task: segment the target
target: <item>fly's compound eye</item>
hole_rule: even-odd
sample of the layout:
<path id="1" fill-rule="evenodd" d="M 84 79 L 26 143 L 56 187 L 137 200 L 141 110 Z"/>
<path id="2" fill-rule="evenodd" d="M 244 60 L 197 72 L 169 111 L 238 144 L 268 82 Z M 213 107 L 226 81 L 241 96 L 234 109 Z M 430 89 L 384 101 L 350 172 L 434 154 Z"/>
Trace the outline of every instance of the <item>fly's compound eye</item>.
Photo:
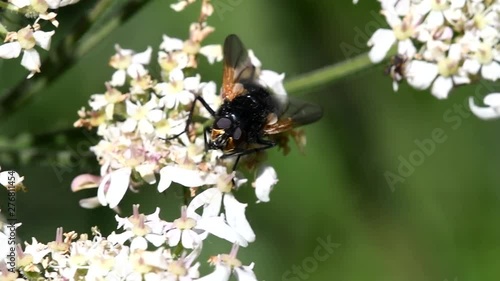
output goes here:
<path id="1" fill-rule="evenodd" d="M 217 129 L 218 128 L 223 129 L 227 129 L 231 127 L 232 123 L 230 119 L 223 117 L 216 122 Z"/>
<path id="2" fill-rule="evenodd" d="M 240 127 L 238 127 L 234 130 L 233 135 L 233 139 L 237 140 L 240 139 L 240 138 L 242 134 L 242 129 L 241 131 Z"/>

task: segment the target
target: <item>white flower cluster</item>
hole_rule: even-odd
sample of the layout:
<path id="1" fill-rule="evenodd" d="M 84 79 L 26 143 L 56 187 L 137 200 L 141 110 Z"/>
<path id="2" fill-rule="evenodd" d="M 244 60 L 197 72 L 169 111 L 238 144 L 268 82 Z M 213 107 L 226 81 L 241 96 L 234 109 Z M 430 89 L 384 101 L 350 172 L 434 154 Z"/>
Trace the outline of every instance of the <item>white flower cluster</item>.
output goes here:
<path id="1" fill-rule="evenodd" d="M 217 150 L 206 150 L 204 127 L 211 125 L 213 118 L 210 113 L 195 97 L 201 97 L 215 111 L 222 103 L 215 81 L 204 82 L 196 72 L 199 57 L 205 57 L 211 64 L 222 60 L 222 49 L 220 45 L 205 45 L 201 42 L 215 30 L 204 21 L 214 12 L 210 2 L 205 0 L 202 4 L 200 21 L 191 24 L 187 41 L 164 35 L 156 60 L 161 70 L 161 77 L 155 77 L 150 73 L 152 51 L 151 46 L 141 53 L 116 46 L 116 54 L 111 57 L 110 64 L 115 70 L 110 80 L 105 83 L 107 92 L 92 95 L 89 105 L 92 109 L 79 111 L 80 119 L 75 122 L 76 127 L 96 128 L 101 140 L 91 149 L 96 155 L 101 166 L 100 175 L 82 174 L 72 181 L 72 190 L 76 191 L 88 188 L 97 188 L 97 196 L 81 200 L 80 205 L 87 208 L 107 206 L 116 210 L 127 190 L 137 191 L 142 185 L 156 185 L 158 192 L 165 192 L 174 182 L 189 189 L 184 193 L 186 205 L 182 208 L 180 217 L 170 224 L 159 219 L 157 213 L 147 216 L 140 215 L 135 205 L 133 217 L 122 219 L 117 217 L 122 233 L 113 233 L 105 240 L 114 245 L 122 245 L 126 240 L 131 242 L 124 255 L 128 257 L 129 253 L 144 252 L 152 246 L 156 247 L 167 246 L 177 249 L 191 249 L 196 254 L 209 233 L 236 245 L 231 254 L 214 257 L 211 262 L 216 265 L 215 273 L 196 280 L 227 280 L 233 270 L 240 280 L 256 280 L 251 267 L 244 267 L 236 258 L 237 246 L 244 247 L 255 240 L 255 234 L 246 217 L 247 204 L 239 202 L 233 194 L 250 180 L 239 171 L 232 171 L 236 158 L 220 159 L 222 152 Z M 274 168 L 263 163 L 265 152 L 253 154 L 242 160 L 239 167 L 244 167 L 253 173 L 251 181 L 259 202 L 269 202 L 269 194 L 278 180 Z M 152 266 L 156 268 L 172 268 L 167 272 L 179 272 L 175 279 L 161 275 L 149 280 L 189 280 L 197 278 L 197 266 L 189 255 L 183 256 L 164 249 L 154 253 L 163 257 L 155 261 L 166 261 L 163 265 L 147 265 L 147 271 Z M 267 70 L 261 70 L 261 62 L 249 50 L 249 56 L 259 75 L 259 82 L 277 94 L 287 95 L 282 84 L 285 75 Z M 288 151 L 288 137 L 294 137 L 299 144 L 305 140 L 300 132 L 293 131 L 276 140 L 284 152 Z M 192 122 L 185 133 L 187 119 L 192 112 Z M 195 1 L 180 1 L 186 5 Z"/>
<path id="2" fill-rule="evenodd" d="M 238 244 L 234 244 L 230 253 L 214 256 L 208 261 L 215 266 L 215 271 L 201 278 L 199 270 L 200 263 L 196 261 L 202 249 L 202 241 L 210 233 L 223 238 L 229 236 L 226 228 L 219 228 L 216 223 L 196 215 L 191 216 L 184 206 L 180 218 L 171 223 L 160 219 L 158 208 L 153 214 L 147 215 L 139 213 L 139 206 L 134 204 L 132 216 L 126 218 L 116 217 L 120 234 L 114 232 L 107 237 L 102 236 L 97 228 L 92 228 L 93 238 L 86 234 L 79 235 L 73 231 L 64 234 L 62 228 L 57 229 L 55 240 L 46 244 L 38 242 L 34 237 L 31 243 L 26 243 L 24 248 L 17 244 L 16 251 L 17 264 L 14 272 L 7 270 L 4 252 L 0 258 L 0 280 L 120 280 L 135 281 L 184 280 L 220 281 L 229 280 L 231 272 L 240 280 L 257 280 L 252 270 L 253 263 L 249 266 L 243 266 L 241 261 L 237 259 Z M 0 230 L 0 238 L 4 234 Z"/>
<path id="3" fill-rule="evenodd" d="M 380 62 L 392 47 L 396 46 L 398 55 L 404 58 L 404 66 L 400 67 L 402 73 L 393 77 L 397 90 L 397 83 L 404 78 L 414 88 L 423 90 L 430 88 L 433 95 L 440 99 L 446 98 L 454 86 L 468 84 L 482 78 L 488 80 L 495 81 L 500 78 L 500 50 L 498 45 L 500 38 L 500 0 L 380 0 L 382 8 L 382 13 L 391 29 L 378 29 L 369 40 L 368 45 L 372 47 L 369 54 L 370 58 L 373 62 Z"/>
<path id="4" fill-rule="evenodd" d="M 31 72 L 27 78 L 31 78 L 36 73 L 40 72 L 41 62 L 39 52 L 35 49 L 36 45 L 45 50 L 49 50 L 52 37 L 56 31 L 41 31 L 41 25 L 42 21 L 49 21 L 54 27 L 58 27 L 59 23 L 56 19 L 57 13 L 50 11 L 61 7 L 77 3 L 80 0 L 38 0 L 34 1 L 28 0 L 8 0 L 6 9 L 17 12 L 24 15 L 29 18 L 35 18 L 34 22 L 16 31 L 8 32 L 0 22 L 0 35 L 5 36 L 4 44 L 0 45 L 0 58 L 7 59 L 17 58 L 23 51 L 23 56 L 21 61 L 21 65 Z"/>

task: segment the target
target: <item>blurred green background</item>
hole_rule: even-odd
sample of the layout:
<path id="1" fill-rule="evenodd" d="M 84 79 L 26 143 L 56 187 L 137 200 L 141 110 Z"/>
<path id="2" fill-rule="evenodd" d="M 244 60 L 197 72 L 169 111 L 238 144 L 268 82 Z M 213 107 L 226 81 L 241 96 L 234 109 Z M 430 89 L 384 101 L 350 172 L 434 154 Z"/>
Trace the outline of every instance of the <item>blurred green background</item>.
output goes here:
<path id="1" fill-rule="evenodd" d="M 308 140 L 306 155 L 295 150 L 285 157 L 277 151 L 271 151 L 269 161 L 277 170 L 280 180 L 271 195 L 271 203 L 255 204 L 255 196 L 250 188 L 245 188 L 237 195 L 241 201 L 248 202 L 247 215 L 257 235 L 256 243 L 240 251 L 239 257 L 246 264 L 254 261 L 258 280 L 416 280 L 420 281 L 467 280 L 498 280 L 500 276 L 499 258 L 500 254 L 500 175 L 499 122 L 477 120 L 464 106 L 469 96 L 490 93 L 495 85 L 474 85 L 454 90 L 448 100 L 439 101 L 428 92 L 418 92 L 403 84 L 397 93 L 393 93 L 390 78 L 383 75 L 384 65 L 378 65 L 349 76 L 339 82 L 298 94 L 302 98 L 320 103 L 325 109 L 324 119 L 306 128 Z M 374 30 L 385 26 L 378 15 L 379 5 L 376 1 L 362 1 L 355 7 L 350 1 L 304 0 L 213 0 L 217 12 L 208 21 L 217 31 L 206 40 L 206 44 L 222 43 L 226 35 L 236 32 L 263 62 L 264 68 L 286 73 L 288 78 L 353 57 L 368 50 L 364 44 Z M 180 14 L 168 8 L 174 0 L 156 0 L 149 2 L 129 20 L 93 48 L 82 60 L 12 114 L 0 119 L 3 159 L 9 159 L 6 146 L 19 144 L 23 140 L 15 138 L 21 134 L 39 135 L 70 128 L 77 117 L 76 110 L 87 104 L 90 94 L 104 92 L 104 83 L 114 71 L 107 65 L 115 44 L 141 51 L 150 45 L 157 50 L 162 34 L 187 39 L 189 24 L 198 16 L 199 2 Z M 79 208 L 77 200 L 95 195 L 96 190 L 74 193 L 70 191 L 71 180 L 78 174 L 98 171 L 98 164 L 89 165 L 78 157 L 90 157 L 86 149 L 95 139 L 78 133 L 79 141 L 67 146 L 67 151 L 77 151 L 72 163 L 63 172 L 41 161 L 33 161 L 27 165 L 17 166 L 12 162 L 0 163 L 3 170 L 14 169 L 24 176 L 29 192 L 17 195 L 17 217 L 24 225 L 17 230 L 22 239 L 29 240 L 32 235 L 45 242 L 54 237 L 56 227 L 63 226 L 67 231 L 87 232 L 96 224 L 106 235 L 115 228 L 114 212 L 106 207 L 90 210 Z M 142 211 L 150 213 L 159 205 L 165 220 L 177 217 L 180 204 L 181 187 L 170 189 L 165 196 L 158 196 L 155 187 L 146 187 L 138 194 L 128 193 L 122 204 L 123 214 L 130 214 L 132 203 L 140 203 Z M 26 72 L 19 65 L 19 60 L 0 61 L 0 94 L 23 79 Z M 56 32 L 55 43 L 75 24 L 73 15 L 96 2 L 90 0 L 60 10 L 61 31 Z M 416 142 L 431 138 L 434 130 L 441 128 L 447 140 L 435 144 L 435 149 L 419 161 Z M 418 162 L 412 173 L 404 175 L 396 182 L 389 183 L 386 178 L 388 172 L 398 175 L 402 159 L 409 160 L 411 155 Z M 209 239 L 204 250 L 206 256 L 230 250 L 230 243 Z M 210 66 L 203 63 L 200 72 L 204 80 L 220 81 L 221 65 Z M 322 246 L 318 239 L 340 244 L 321 261 L 315 258 L 315 249 Z M 6 192 L 1 190 L 0 208 L 5 208 Z"/>

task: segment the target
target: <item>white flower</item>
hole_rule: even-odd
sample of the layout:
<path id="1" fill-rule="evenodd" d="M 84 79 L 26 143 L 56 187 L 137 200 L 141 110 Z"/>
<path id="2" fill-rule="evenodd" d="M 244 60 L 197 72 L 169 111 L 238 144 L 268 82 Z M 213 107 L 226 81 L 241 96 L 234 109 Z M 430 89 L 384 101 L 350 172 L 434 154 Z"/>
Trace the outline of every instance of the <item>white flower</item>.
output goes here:
<path id="1" fill-rule="evenodd" d="M 244 240 L 228 225 L 226 224 L 223 216 L 211 217 L 203 217 L 193 212 L 188 214 L 186 206 L 183 206 L 181 212 L 181 217 L 177 219 L 172 223 L 167 224 L 166 228 L 165 228 L 167 239 L 169 246 L 173 247 L 177 245 L 181 242 L 184 248 L 191 249 L 195 248 L 197 245 L 201 245 L 201 241 L 207 237 L 209 233 L 233 243 L 240 242 L 246 245 Z"/>
<path id="2" fill-rule="evenodd" d="M 111 57 L 109 65 L 118 70 L 112 75 L 112 79 L 109 83 L 113 86 L 123 86 L 127 75 L 134 79 L 142 76 L 148 73 L 143 66 L 149 64 L 151 56 L 152 48 L 148 47 L 144 52 L 138 53 L 132 50 L 128 49 L 123 49 L 117 44 L 115 47 L 117 53 Z"/>
<path id="3" fill-rule="evenodd" d="M 228 225 L 246 241 L 239 245 L 246 246 L 247 242 L 253 242 L 255 239 L 255 235 L 245 215 L 246 204 L 238 202 L 232 193 L 232 180 L 234 176 L 234 171 L 232 174 L 228 174 L 223 171 L 221 166 L 221 169 L 217 169 L 219 174 L 215 176 L 214 174 L 216 187 L 210 188 L 202 192 L 193 199 L 188 207 L 188 214 L 192 214 L 196 213 L 196 210 L 203 206 L 203 217 L 218 217 L 221 211 L 222 204 L 224 207 L 226 220 Z"/>
<path id="4" fill-rule="evenodd" d="M 114 232 L 107 237 L 109 241 L 123 245 L 125 241 L 129 240 L 131 241 L 130 248 L 132 250 L 139 249 L 146 250 L 148 246 L 148 242 L 152 243 L 154 246 L 158 247 L 165 243 L 166 239 L 162 232 L 164 225 L 162 221 L 160 220 L 158 215 L 160 211 L 158 207 L 155 212 L 147 216 L 139 213 L 139 205 L 133 205 L 133 215 L 129 218 L 120 218 L 117 214 L 115 217 L 118 222 L 118 228 L 123 227 L 125 232 L 118 234 Z"/>
<path id="5" fill-rule="evenodd" d="M 480 107 L 476 106 L 472 97 L 469 99 L 469 103 L 471 110 L 474 114 L 480 118 L 485 120 L 494 119 L 500 117 L 500 93 L 491 93 L 484 98 L 484 104 L 488 106 L 486 107 Z"/>
<path id="6" fill-rule="evenodd" d="M 471 82 L 459 64 L 461 57 L 461 48 L 459 44 L 452 44 L 449 49 L 448 54 L 449 55 L 438 58 L 437 63 L 431 63 L 423 61 L 411 61 L 408 66 L 407 76 L 409 84 L 418 89 L 427 89 L 432 83 L 433 85 L 431 91 L 433 95 L 440 99 L 448 98 L 447 97 L 453 86 Z"/>
<path id="7" fill-rule="evenodd" d="M 136 130 L 136 127 L 139 133 L 148 135 L 153 133 L 155 129 L 154 130 L 153 122 L 159 122 L 162 115 L 162 110 L 158 109 L 159 105 L 158 99 L 153 95 L 151 99 L 143 105 L 134 103 L 129 100 L 126 100 L 126 110 L 129 117 L 124 122 L 121 127 L 122 131 L 128 133 L 132 132 Z"/>
<path id="8" fill-rule="evenodd" d="M 495 81 L 500 78 L 500 51 L 496 49 L 497 43 L 492 44 L 485 42 L 473 42 L 476 44 L 468 44 L 473 54 L 472 56 L 466 59 L 463 66 L 464 70 L 465 70 L 472 74 L 476 74 L 481 70 L 481 76 L 486 79 L 490 80 Z"/>
<path id="9" fill-rule="evenodd" d="M 128 167 L 124 167 L 108 174 L 103 177 L 98 188 L 98 199 L 101 205 L 104 206 L 109 205 L 110 208 L 115 208 L 119 203 L 125 194 L 129 186 L 130 182 L 130 177 L 132 172 L 132 168 Z"/>
<path id="10" fill-rule="evenodd" d="M 173 109 L 177 108 L 179 104 L 186 105 L 190 103 L 194 100 L 194 96 L 192 92 L 196 91 L 200 84 L 200 76 L 198 75 L 191 77 L 184 78 L 183 70 L 177 68 L 169 73 L 169 82 L 158 83 L 155 88 L 156 92 L 161 96 L 160 103 L 166 107 L 166 108 Z"/>
<path id="11" fill-rule="evenodd" d="M 252 263 L 248 266 L 243 266 L 241 261 L 238 259 L 236 257 L 238 250 L 238 245 L 234 244 L 230 254 L 224 254 L 216 256 L 211 258 L 210 261 L 216 267 L 214 272 L 197 280 L 200 281 L 228 281 L 232 272 L 235 276 L 238 281 L 258 281 L 253 271 L 254 263 Z"/>
<path id="12" fill-rule="evenodd" d="M 20 64 L 30 71 L 30 73 L 27 78 L 31 78 L 35 73 L 40 72 L 41 63 L 39 53 L 33 48 L 37 45 L 46 50 L 49 50 L 51 38 L 55 31 L 48 32 L 38 31 L 40 30 L 34 31 L 31 25 L 21 29 L 16 33 L 9 33 L 6 38 L 6 41 L 11 41 L 11 42 L 0 45 L 0 58 L 10 59 L 13 58 L 17 58 L 23 50 L 23 56 Z"/>
<path id="13" fill-rule="evenodd" d="M 0 172 L 0 184 L 9 190 L 13 188 L 17 191 L 18 189 L 23 187 L 22 181 L 24 180 L 24 176 L 20 176 L 16 171 L 2 171 L 4 172 Z"/>
<path id="14" fill-rule="evenodd" d="M 275 170 L 272 166 L 266 165 L 261 165 L 257 170 L 257 174 L 255 182 L 252 184 L 255 188 L 255 192 L 257 197 L 259 201 L 257 202 L 269 202 L 269 195 L 271 191 L 274 186 L 278 181 L 277 175 Z"/>
<path id="15" fill-rule="evenodd" d="M 416 54 L 416 49 L 411 39 L 411 38 L 416 36 L 419 29 L 420 18 L 414 14 L 409 14 L 400 20 L 399 16 L 392 12 L 386 10 L 385 17 L 392 29 L 377 29 L 368 42 L 368 46 L 372 47 L 369 53 L 369 56 L 372 62 L 376 63 L 382 61 L 391 47 L 398 41 L 398 54 L 404 55 L 408 57 L 412 57 Z"/>

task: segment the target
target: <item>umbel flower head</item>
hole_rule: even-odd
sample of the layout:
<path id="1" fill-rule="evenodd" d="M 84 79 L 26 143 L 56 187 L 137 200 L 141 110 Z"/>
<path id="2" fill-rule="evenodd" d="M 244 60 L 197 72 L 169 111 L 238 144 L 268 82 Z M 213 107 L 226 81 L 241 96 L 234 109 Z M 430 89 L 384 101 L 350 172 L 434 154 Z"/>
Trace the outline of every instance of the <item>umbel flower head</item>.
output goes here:
<path id="1" fill-rule="evenodd" d="M 221 45 L 205 45 L 203 40 L 215 30 L 205 22 L 213 10 L 209 1 L 205 0 L 202 5 L 200 20 L 189 27 L 189 38 L 184 40 L 165 35 L 155 56 L 151 46 L 138 51 L 115 45 L 116 53 L 110 58 L 110 65 L 115 71 L 105 83 L 105 92 L 92 95 L 89 103 L 90 109 L 82 108 L 78 113 L 80 118 L 74 123 L 76 127 L 95 129 L 101 140 L 90 149 L 95 153 L 101 167 L 99 175 L 83 174 L 76 177 L 70 185 L 73 191 L 97 187 L 97 196 L 80 200 L 80 206 L 87 208 L 107 206 L 117 211 L 120 202 L 128 191 L 137 191 L 142 187 L 153 184 L 159 192 L 164 192 L 175 183 L 186 188 L 185 203 L 177 219 L 172 222 L 166 222 L 160 219 L 157 211 L 147 216 L 139 213 L 138 206 L 134 206 L 132 216 L 128 218 L 117 217 L 119 231 L 111 232 L 106 241 L 115 245 L 130 244 L 123 256 L 157 247 L 173 248 L 199 252 L 203 242 L 210 234 L 244 248 L 255 240 L 256 236 L 246 216 L 247 204 L 239 201 L 235 195 L 240 188 L 254 188 L 258 202 L 269 202 L 271 190 L 278 181 L 275 169 L 265 162 L 265 152 L 254 153 L 243 159 L 238 167 L 250 172 L 245 175 L 242 170 L 233 170 L 235 158 L 221 159 L 222 152 L 218 150 L 206 150 L 205 127 L 213 122 L 212 113 L 197 100 L 200 96 L 212 109 L 216 109 L 223 103 L 218 90 L 221 86 L 214 81 L 205 81 L 197 70 L 199 59 L 215 64 L 223 59 Z M 249 58 L 255 67 L 258 83 L 277 95 L 287 95 L 283 85 L 284 74 L 262 69 L 262 64 L 250 49 Z M 180 256 L 161 267 L 171 268 L 170 273 L 190 277 L 184 280 L 197 276 L 197 267 L 188 256 Z M 290 131 L 276 139 L 285 154 L 289 151 L 288 140 L 291 136 L 299 145 L 305 144 L 305 137 L 301 131 Z M 229 265 L 229 272 L 233 270 L 242 276 L 252 276 L 251 267 Z M 195 1 L 181 1 L 174 8 L 184 7 Z M 156 62 L 161 70 L 160 76 L 154 76 L 150 68 L 157 69 Z M 230 260 L 221 259 L 217 264 L 222 266 Z M 164 251 L 157 255 L 169 256 Z M 104 267 L 109 272 L 110 264 Z M 186 126 L 187 118 L 192 121 Z M 214 66 L 222 69 L 222 64 Z"/>
<path id="2" fill-rule="evenodd" d="M 134 205 L 132 216 L 123 218 L 116 216 L 118 233 L 113 232 L 108 236 L 103 236 L 97 227 L 92 228 L 92 234 L 78 234 L 74 231 L 64 232 L 62 227 L 58 228 L 54 240 L 47 243 L 39 242 L 36 238 L 32 238 L 30 243 L 15 246 L 15 256 L 17 260 L 13 269 L 10 262 L 7 270 L 7 253 L 3 253 L 6 248 L 0 248 L 0 280 L 128 280 L 132 281 L 153 280 L 227 280 L 231 271 L 238 275 L 241 280 L 257 280 L 252 271 L 253 263 L 249 266 L 244 266 L 236 257 L 239 244 L 233 244 L 233 249 L 229 255 L 221 255 L 211 258 L 210 263 L 216 265 L 216 271 L 200 278 L 198 258 L 202 249 L 202 241 L 211 233 L 226 240 L 230 235 L 231 230 L 206 218 L 188 216 L 184 207 L 182 217 L 171 223 L 159 218 L 160 209 L 149 215 L 139 213 L 139 205 Z M 7 246 L 7 227 L 0 229 L 0 242 Z"/>
<path id="3" fill-rule="evenodd" d="M 381 13 L 385 18 L 390 28 L 380 28 L 373 34 L 368 43 L 371 48 L 369 55 L 372 62 L 380 62 L 392 47 L 396 48 L 398 56 L 404 57 L 404 63 L 401 67 L 402 75 L 394 78 L 398 81 L 404 79 L 414 88 L 424 90 L 430 88 L 432 94 L 439 99 L 447 98 L 451 90 L 456 86 L 466 84 L 482 79 L 494 81 L 500 78 L 500 50 L 498 44 L 500 40 L 500 1 L 496 0 L 489 1 L 475 0 L 425 0 L 421 1 L 405 0 L 379 0 L 382 7 Z"/>

